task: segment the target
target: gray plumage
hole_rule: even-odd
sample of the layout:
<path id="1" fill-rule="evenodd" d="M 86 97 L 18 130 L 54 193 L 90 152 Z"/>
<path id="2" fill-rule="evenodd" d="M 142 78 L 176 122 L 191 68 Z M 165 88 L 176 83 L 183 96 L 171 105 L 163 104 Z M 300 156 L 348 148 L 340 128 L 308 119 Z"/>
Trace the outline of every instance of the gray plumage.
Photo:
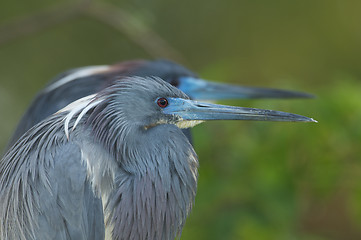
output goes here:
<path id="1" fill-rule="evenodd" d="M 64 132 L 64 120 L 68 117 L 71 110 L 58 113 L 33 127 L 14 145 L 0 162 L 0 226 L 1 239 L 103 239 L 104 232 L 101 197 L 103 200 L 106 218 L 106 226 L 115 239 L 172 239 L 180 232 L 193 203 L 196 191 L 197 171 L 198 162 L 194 149 L 178 127 L 166 123 L 145 131 L 144 126 L 160 119 L 154 119 L 154 112 L 158 111 L 153 99 L 159 96 L 165 96 L 189 98 L 180 91 L 159 79 L 152 81 L 136 78 L 124 80 L 98 94 L 94 99 L 103 99 L 85 114 L 74 131 L 70 130 L 69 141 Z M 76 118 L 71 118 L 69 124 L 69 130 L 73 127 Z M 185 151 L 177 151 L 181 147 Z M 150 93 L 149 88 L 155 90 Z"/>
<path id="2" fill-rule="evenodd" d="M 37 125 L 25 134 L 0 162 L 0 222 L 0 239 L 103 239 L 104 235 L 103 218 L 101 199 L 93 194 L 91 186 L 87 179 L 86 169 L 81 161 L 81 154 L 79 146 L 73 142 L 68 142 L 63 132 L 62 121 L 63 113 L 51 117 Z"/>
<path id="3" fill-rule="evenodd" d="M 276 111 L 218 105 L 192 101 L 181 91 L 158 78 L 148 78 L 132 77 L 123 79 L 96 94 L 79 99 L 33 127 L 22 136 L 10 149 L 0 162 L 0 239 L 29 239 L 36 240 L 55 239 L 59 240 L 70 239 L 133 239 L 162 240 L 173 239 L 180 234 L 195 198 L 197 181 L 198 160 L 192 146 L 180 128 L 188 128 L 207 120 L 225 119 L 229 120 L 298 121 L 311 122 L 315 120 L 303 116 Z"/>

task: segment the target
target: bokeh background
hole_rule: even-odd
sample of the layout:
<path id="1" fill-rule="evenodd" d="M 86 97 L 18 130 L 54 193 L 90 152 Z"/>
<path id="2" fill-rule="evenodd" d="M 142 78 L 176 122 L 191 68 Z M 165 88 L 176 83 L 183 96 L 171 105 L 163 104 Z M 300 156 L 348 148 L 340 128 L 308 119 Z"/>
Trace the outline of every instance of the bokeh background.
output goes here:
<path id="1" fill-rule="evenodd" d="M 200 160 L 198 192 L 194 208 L 183 231 L 182 239 L 230 239 L 261 240 L 265 239 L 290 240 L 361 239 L 361 23 L 361 1 L 313 0 L 294 1 L 278 0 L 209 0 L 198 1 L 190 0 L 174 1 L 158 0 L 150 1 L 140 0 L 128 1 L 104 0 L 84 1 L 64 0 L 52 1 L 42 0 L 22 1 L 0 0 L 0 150 L 4 148 L 19 119 L 33 97 L 52 77 L 65 70 L 86 65 L 109 64 L 124 60 L 165 58 L 174 60 L 197 72 L 202 78 L 238 84 L 299 90 L 316 94 L 317 98 L 309 100 L 284 100 L 226 101 L 222 103 L 293 112 L 318 119 L 319 124 L 256 122 L 210 122 L 194 128 L 194 144 Z"/>

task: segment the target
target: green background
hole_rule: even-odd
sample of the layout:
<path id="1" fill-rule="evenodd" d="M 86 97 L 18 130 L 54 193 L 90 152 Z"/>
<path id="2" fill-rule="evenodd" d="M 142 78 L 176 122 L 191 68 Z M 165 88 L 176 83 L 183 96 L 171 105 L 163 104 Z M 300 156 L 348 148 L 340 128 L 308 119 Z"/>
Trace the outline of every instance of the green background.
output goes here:
<path id="1" fill-rule="evenodd" d="M 318 119 L 319 124 L 259 122 L 228 122 L 224 121 L 204 123 L 193 130 L 195 147 L 200 159 L 198 192 L 195 205 L 182 233 L 182 239 L 231 239 L 260 240 L 267 239 L 288 240 L 361 239 L 361 44 L 361 1 L 311 0 L 296 1 L 276 0 L 175 1 L 171 0 L 143 1 L 47 1 L 43 0 L 21 1 L 1 0 L 0 8 L 0 149 L 4 148 L 19 119 L 33 97 L 53 76 L 67 69 L 86 65 L 109 64 L 124 60 L 166 58 L 179 62 L 198 73 L 202 78 L 230 83 L 305 91 L 315 94 L 317 98 L 309 100 L 286 100 L 224 101 L 223 103 L 293 112 Z"/>

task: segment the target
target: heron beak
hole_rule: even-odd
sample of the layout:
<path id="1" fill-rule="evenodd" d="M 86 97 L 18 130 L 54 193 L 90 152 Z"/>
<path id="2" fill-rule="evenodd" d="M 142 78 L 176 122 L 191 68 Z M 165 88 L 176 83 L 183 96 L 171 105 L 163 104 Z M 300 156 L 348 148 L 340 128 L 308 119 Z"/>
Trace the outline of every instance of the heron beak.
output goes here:
<path id="1" fill-rule="evenodd" d="M 173 115 L 180 118 L 180 121 L 193 121 L 194 125 L 206 120 L 245 120 L 268 121 L 276 121 L 299 122 L 317 122 L 316 120 L 303 116 L 295 114 L 285 112 L 252 108 L 237 107 L 222 105 L 205 103 L 179 98 L 168 98 L 169 105 L 163 109 L 163 113 Z M 190 126 L 184 126 L 187 127 L 192 127 Z"/>
<path id="2" fill-rule="evenodd" d="M 179 80 L 179 84 L 177 87 L 189 96 L 190 98 L 200 100 L 209 100 L 232 99 L 244 99 L 267 98 L 313 98 L 314 96 L 310 94 L 306 93 L 268 88 L 248 87 L 212 82 L 192 77 L 180 77 Z"/>

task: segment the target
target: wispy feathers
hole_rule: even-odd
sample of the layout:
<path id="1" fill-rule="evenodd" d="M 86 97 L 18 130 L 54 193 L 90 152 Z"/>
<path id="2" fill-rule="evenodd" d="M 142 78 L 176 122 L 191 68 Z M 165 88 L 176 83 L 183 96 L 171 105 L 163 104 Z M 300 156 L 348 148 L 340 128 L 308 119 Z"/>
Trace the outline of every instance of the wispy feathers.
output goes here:
<path id="1" fill-rule="evenodd" d="M 110 67 L 112 66 L 103 65 L 99 65 L 101 66 L 90 66 L 77 69 L 72 73 L 68 75 L 67 75 L 61 79 L 50 85 L 44 89 L 44 92 L 48 92 L 52 91 L 57 88 L 74 80 L 92 75 L 106 71 L 107 71 L 112 68 Z"/>

